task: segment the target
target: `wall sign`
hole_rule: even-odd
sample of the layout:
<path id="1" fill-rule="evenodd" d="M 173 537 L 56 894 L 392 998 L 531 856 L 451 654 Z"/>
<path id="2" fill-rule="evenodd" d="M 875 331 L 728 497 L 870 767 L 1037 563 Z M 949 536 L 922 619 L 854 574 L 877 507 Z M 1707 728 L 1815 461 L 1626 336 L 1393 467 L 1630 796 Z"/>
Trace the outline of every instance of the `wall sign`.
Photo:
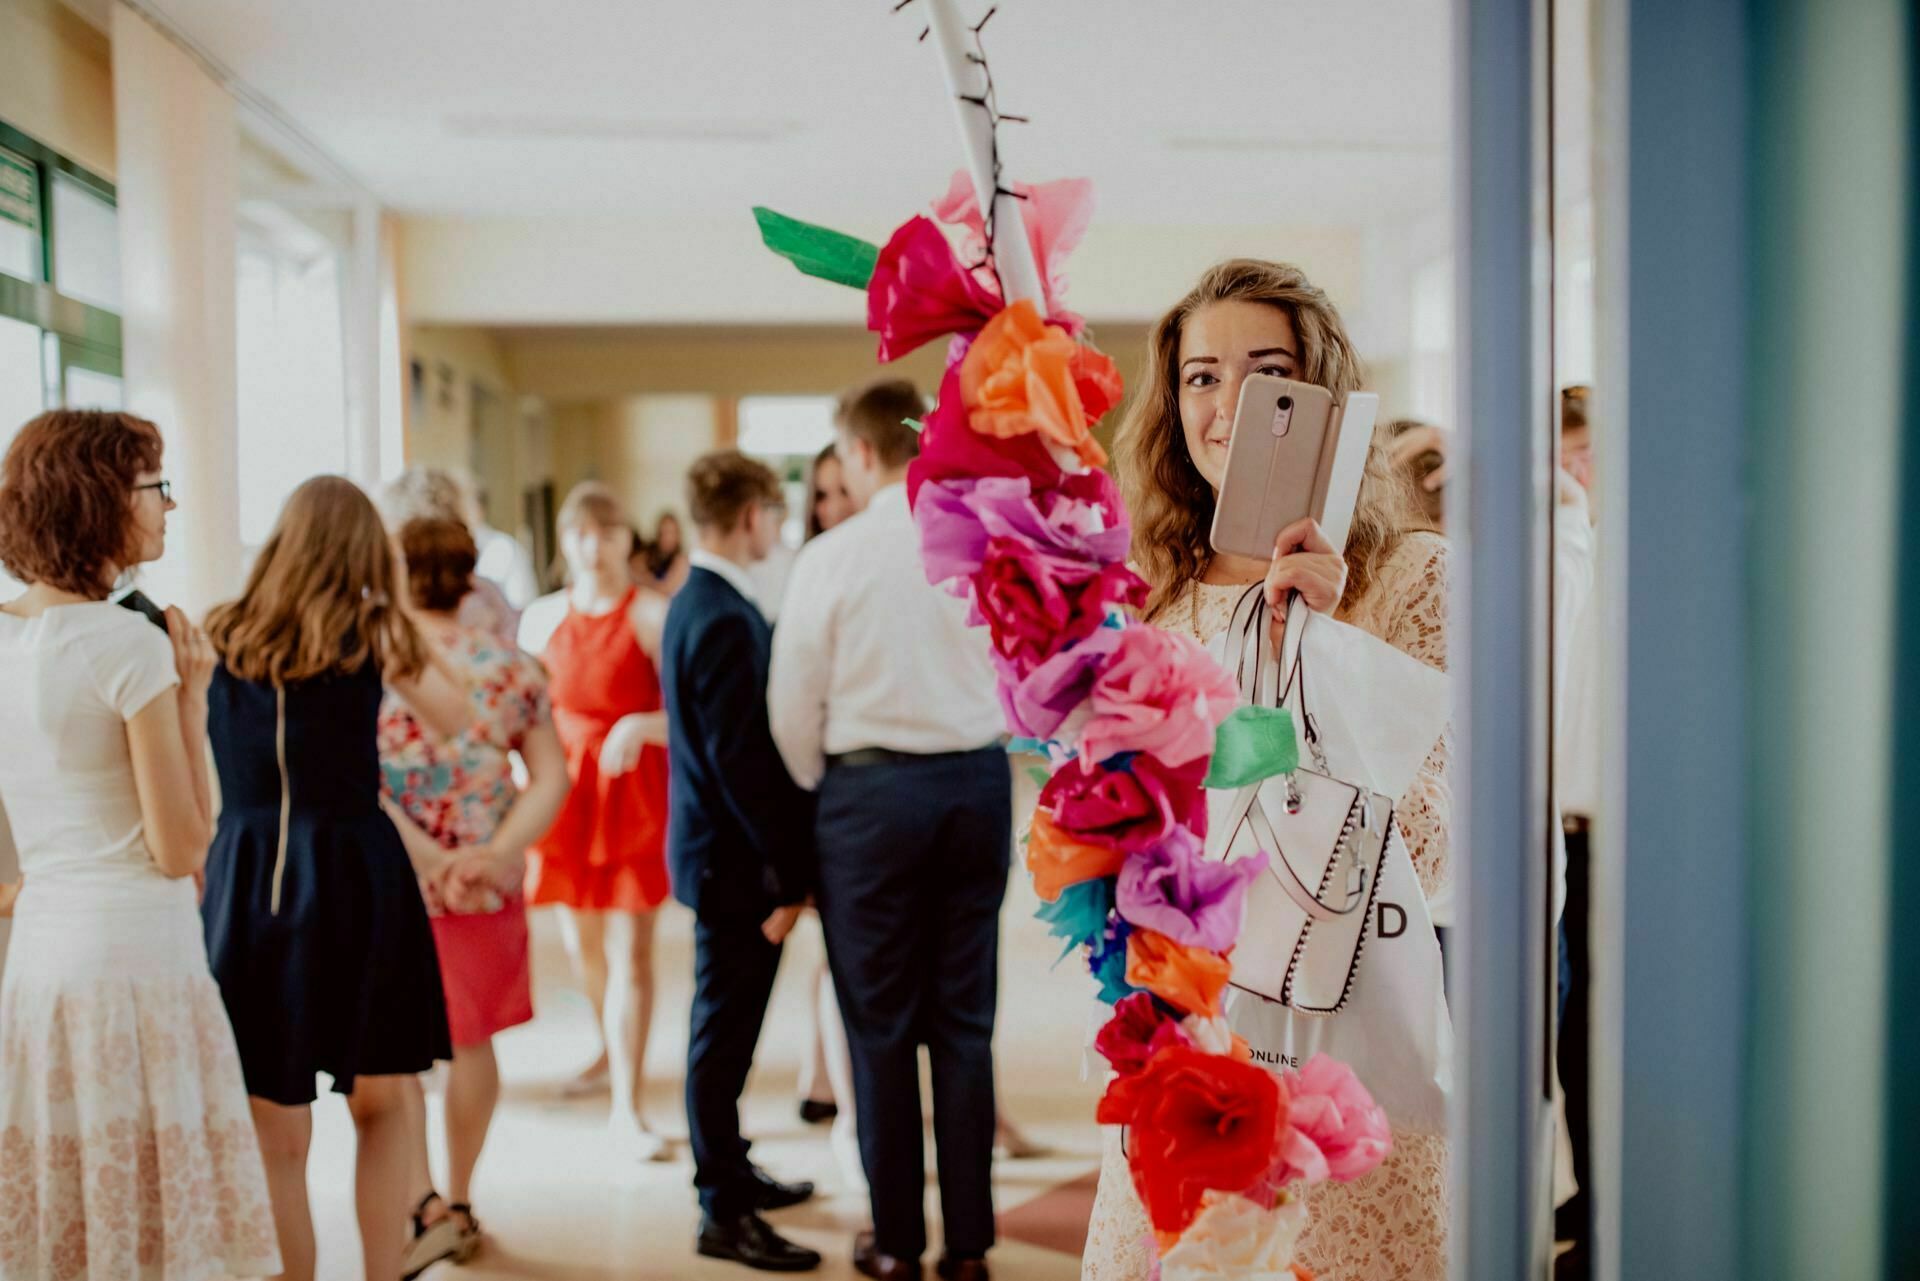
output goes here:
<path id="1" fill-rule="evenodd" d="M 40 230 L 38 169 L 32 162 L 9 151 L 0 148 L 0 219 L 17 224 L 35 232 Z"/>

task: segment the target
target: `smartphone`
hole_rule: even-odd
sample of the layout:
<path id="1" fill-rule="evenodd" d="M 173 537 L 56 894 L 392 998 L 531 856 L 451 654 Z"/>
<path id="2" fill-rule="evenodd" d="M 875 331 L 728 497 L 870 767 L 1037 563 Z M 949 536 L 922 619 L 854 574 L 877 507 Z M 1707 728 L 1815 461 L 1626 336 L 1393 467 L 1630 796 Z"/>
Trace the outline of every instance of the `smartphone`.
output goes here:
<path id="1" fill-rule="evenodd" d="M 142 615 L 163 631 L 168 630 L 165 612 L 150 599 L 136 588 L 118 599 L 117 603 L 122 607 Z"/>
<path id="2" fill-rule="evenodd" d="M 1227 460 L 1210 532 L 1210 541 L 1214 551 L 1263 559 L 1272 555 L 1279 532 L 1304 517 L 1322 518 L 1338 439 L 1337 417 L 1331 393 L 1321 386 L 1255 373 L 1242 383 Z"/>

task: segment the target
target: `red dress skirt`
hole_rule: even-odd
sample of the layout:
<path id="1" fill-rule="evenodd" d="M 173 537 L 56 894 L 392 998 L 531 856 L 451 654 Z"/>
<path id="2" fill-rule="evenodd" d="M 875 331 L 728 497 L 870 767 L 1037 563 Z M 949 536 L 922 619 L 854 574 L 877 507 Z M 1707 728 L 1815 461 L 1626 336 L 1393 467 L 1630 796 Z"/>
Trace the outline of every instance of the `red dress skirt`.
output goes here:
<path id="1" fill-rule="evenodd" d="M 635 591 L 631 589 L 616 608 L 599 617 L 570 610 L 551 638 L 545 656 L 555 727 L 566 751 L 573 789 L 549 832 L 532 848 L 527 883 L 528 905 L 560 904 L 579 909 L 641 913 L 655 909 L 670 892 L 665 853 L 668 795 L 667 755 L 663 747 L 647 744 L 635 769 L 613 778 L 599 769 L 599 750 L 614 725 L 627 714 L 659 711 L 664 704 L 657 671 L 637 641 L 629 615 Z"/>

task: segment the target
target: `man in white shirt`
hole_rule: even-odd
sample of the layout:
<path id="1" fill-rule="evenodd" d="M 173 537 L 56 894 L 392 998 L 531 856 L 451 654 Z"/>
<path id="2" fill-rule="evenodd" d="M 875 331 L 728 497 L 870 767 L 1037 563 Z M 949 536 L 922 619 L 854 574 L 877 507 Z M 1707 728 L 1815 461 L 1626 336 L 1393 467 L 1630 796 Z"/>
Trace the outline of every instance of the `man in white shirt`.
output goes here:
<path id="1" fill-rule="evenodd" d="M 861 512 L 804 546 L 795 565 L 773 646 L 769 699 L 773 737 L 796 782 L 818 790 L 819 908 L 850 1045 L 862 1157 L 871 1190 L 874 1230 L 856 1240 L 855 1267 L 874 1278 L 919 1277 L 926 1236 L 918 1045 L 930 1047 L 938 1166 L 947 1251 L 938 1270 L 947 1281 L 983 1281 L 994 1232 L 990 1172 L 995 1116 L 991 1042 L 996 1008 L 998 921 L 1010 862 L 1012 777 L 1000 740 L 1004 726 L 984 632 L 966 627 L 964 603 L 927 583 L 903 480 L 919 441 L 905 420 L 923 418 L 927 406 L 910 384 L 890 379 L 843 397 L 837 411 L 838 448 L 848 491 Z"/>

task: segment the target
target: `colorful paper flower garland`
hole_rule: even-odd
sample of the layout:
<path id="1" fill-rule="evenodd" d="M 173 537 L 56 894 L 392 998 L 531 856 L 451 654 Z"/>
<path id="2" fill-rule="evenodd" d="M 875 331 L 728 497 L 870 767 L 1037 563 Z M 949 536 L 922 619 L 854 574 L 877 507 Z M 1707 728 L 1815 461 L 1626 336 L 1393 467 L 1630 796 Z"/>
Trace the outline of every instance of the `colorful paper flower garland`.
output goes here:
<path id="1" fill-rule="evenodd" d="M 934 210 L 940 220 L 969 230 L 978 266 L 965 266 L 935 221 L 913 217 L 882 247 L 757 208 L 764 242 L 808 274 L 864 288 L 883 363 L 939 338 L 950 338 L 947 370 L 907 480 L 928 579 L 970 602 L 970 621 L 988 628 L 1012 746 L 1044 754 L 1050 764 L 1026 838 L 1026 862 L 1044 904 L 1039 915 L 1070 952 L 1079 947 L 1114 1014 L 1095 1043 L 1116 1074 L 1097 1110 L 1100 1123 L 1127 1126 L 1129 1166 L 1167 1272 L 1230 1276 L 1287 1268 L 1305 1216 L 1295 1189 L 1323 1179 L 1351 1180 L 1376 1167 L 1389 1146 L 1387 1119 L 1346 1067 L 1321 1055 L 1281 1075 L 1257 1065 L 1222 1017 L 1232 948 L 1244 925 L 1247 886 L 1266 868 L 1266 854 L 1228 864 L 1204 858 L 1207 781 L 1234 787 L 1291 767 L 1292 727 L 1236 706 L 1235 682 L 1196 641 L 1137 622 L 1127 612 L 1145 603 L 1148 585 L 1128 568 L 1129 521 L 1091 429 L 1123 396 L 1114 363 L 1082 339 L 1083 322 L 1062 308 L 1062 263 L 1089 223 L 1093 191 L 1084 179 L 1020 188 L 1028 235 L 1047 285 L 1048 317 L 1025 298 L 1006 306 L 983 250 L 979 207 L 964 171 Z"/>

